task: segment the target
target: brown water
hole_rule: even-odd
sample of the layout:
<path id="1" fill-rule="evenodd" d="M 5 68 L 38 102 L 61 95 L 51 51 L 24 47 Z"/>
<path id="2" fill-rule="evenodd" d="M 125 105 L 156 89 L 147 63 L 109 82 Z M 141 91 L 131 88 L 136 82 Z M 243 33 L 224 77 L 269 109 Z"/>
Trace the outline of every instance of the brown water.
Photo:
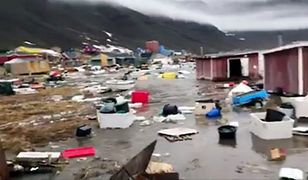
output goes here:
<path id="1" fill-rule="evenodd" d="M 71 139 L 64 142 L 54 143 L 60 146 L 59 150 L 81 146 L 94 146 L 97 151 L 97 156 L 118 161 L 122 164 L 126 162 L 154 140 L 158 140 L 155 151 L 155 153 L 170 153 L 170 156 L 162 157 L 162 161 L 172 164 L 175 170 L 180 173 L 180 179 L 277 179 L 280 167 L 292 167 L 301 169 L 305 172 L 307 172 L 308 151 L 298 149 L 308 148 L 308 137 L 294 137 L 289 140 L 264 141 L 255 136 L 250 133 L 248 128 L 251 120 L 248 112 L 242 113 L 229 112 L 222 115 L 230 121 L 239 121 L 239 126 L 236 141 L 219 142 L 219 136 L 217 130 L 219 123 L 215 120 L 207 120 L 203 117 L 196 118 L 192 115 L 186 115 L 187 119 L 179 124 L 173 124 L 155 123 L 150 126 L 142 127 L 137 121 L 131 128 L 120 130 L 104 130 L 94 127 L 95 137 L 83 140 Z M 208 97 L 221 98 L 224 96 L 214 94 L 225 90 L 216 90 L 214 83 L 206 81 L 196 81 L 193 74 L 187 79 L 170 80 L 154 79 L 138 82 L 137 89 L 145 89 L 151 92 L 153 102 L 148 107 L 138 114 L 148 117 L 158 114 L 165 103 L 174 104 L 180 106 L 194 106 L 194 100 Z M 80 171 L 83 168 L 93 165 L 92 158 L 86 160 L 77 162 L 77 159 L 70 160 L 70 164 L 58 175 L 46 175 L 25 176 L 17 179 L 74 179 L 73 174 Z M 172 127 L 184 127 L 197 129 L 199 134 L 192 136 L 193 140 L 171 143 L 156 134 L 160 129 Z M 286 160 L 281 162 L 271 162 L 267 160 L 267 156 L 269 149 L 278 147 L 289 149 Z M 90 179 L 108 179 L 110 174 L 99 175 Z M 201 96 L 202 93 L 211 93 L 211 96 Z M 42 150 L 52 150 L 47 147 Z"/>

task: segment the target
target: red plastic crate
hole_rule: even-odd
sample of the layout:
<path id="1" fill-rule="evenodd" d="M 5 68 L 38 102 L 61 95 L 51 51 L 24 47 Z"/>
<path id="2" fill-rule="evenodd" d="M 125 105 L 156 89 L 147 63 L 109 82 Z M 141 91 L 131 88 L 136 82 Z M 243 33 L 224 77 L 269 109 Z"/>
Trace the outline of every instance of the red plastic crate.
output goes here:
<path id="1" fill-rule="evenodd" d="M 132 103 L 140 103 L 147 104 L 149 103 L 149 99 L 150 93 L 147 91 L 135 91 L 133 92 L 132 93 Z"/>
<path id="2" fill-rule="evenodd" d="M 74 158 L 90 156 L 94 156 L 96 151 L 94 147 L 83 147 L 79 148 L 69 149 L 63 151 L 62 153 L 62 157 L 67 159 L 70 158 Z"/>

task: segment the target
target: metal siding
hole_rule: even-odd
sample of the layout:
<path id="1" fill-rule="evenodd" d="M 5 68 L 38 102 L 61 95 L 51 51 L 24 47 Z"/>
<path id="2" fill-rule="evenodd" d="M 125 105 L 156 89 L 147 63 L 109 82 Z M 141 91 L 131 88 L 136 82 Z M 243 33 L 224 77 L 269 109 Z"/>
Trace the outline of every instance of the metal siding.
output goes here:
<path id="1" fill-rule="evenodd" d="M 258 64 L 258 60 L 259 56 L 258 54 L 250 54 L 252 55 L 248 55 L 249 61 L 249 77 L 256 78 L 258 77 L 259 68 Z M 257 68 L 255 69 L 252 67 L 256 66 Z"/>
<path id="2" fill-rule="evenodd" d="M 200 59 L 196 60 L 196 73 L 197 79 L 210 79 L 211 77 L 211 66 L 210 59 Z"/>
<path id="3" fill-rule="evenodd" d="M 218 58 L 213 61 L 214 65 L 213 66 L 213 79 L 216 80 L 223 80 L 227 79 L 227 58 L 225 57 L 223 58 Z"/>
<path id="4" fill-rule="evenodd" d="M 289 93 L 293 93 L 297 94 L 298 92 L 298 50 L 296 47 L 295 49 L 291 49 L 277 52 L 268 54 L 265 54 L 265 88 L 268 90 L 274 91 L 276 87 L 281 87 L 285 91 Z"/>
<path id="5" fill-rule="evenodd" d="M 204 77 L 210 79 L 211 77 L 211 60 L 204 60 L 203 63 L 203 73 Z"/>
<path id="6" fill-rule="evenodd" d="M 304 84 L 304 94 L 307 94 L 308 90 L 308 47 L 304 47 L 303 50 L 303 74 L 304 78 L 303 76 Z"/>

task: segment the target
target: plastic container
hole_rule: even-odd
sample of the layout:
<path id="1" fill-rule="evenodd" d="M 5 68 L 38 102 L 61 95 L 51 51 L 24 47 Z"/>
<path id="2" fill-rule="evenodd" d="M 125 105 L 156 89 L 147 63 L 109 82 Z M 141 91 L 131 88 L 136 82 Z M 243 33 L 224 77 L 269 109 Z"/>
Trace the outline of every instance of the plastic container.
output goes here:
<path id="1" fill-rule="evenodd" d="M 133 91 L 131 97 L 132 95 L 132 103 L 138 103 L 147 104 L 149 103 L 149 99 L 150 93 L 147 91 Z"/>
<path id="2" fill-rule="evenodd" d="M 118 113 L 108 114 L 100 113 L 98 110 L 97 112 L 97 116 L 100 128 L 104 129 L 109 128 L 127 128 L 131 126 L 135 120 L 135 116 L 131 113 Z"/>
<path id="3" fill-rule="evenodd" d="M 237 128 L 233 126 L 227 125 L 225 125 L 220 127 L 219 126 L 218 131 L 220 139 L 234 139 L 236 138 L 236 134 Z"/>
<path id="4" fill-rule="evenodd" d="M 211 111 L 206 114 L 206 117 L 211 118 L 216 118 L 221 116 L 221 110 L 218 108 L 213 108 Z"/>
<path id="5" fill-rule="evenodd" d="M 86 137 L 90 135 L 91 135 L 92 129 L 91 127 L 87 125 L 83 125 L 83 126 L 78 127 L 76 131 L 76 136 L 79 137 Z"/>
<path id="6" fill-rule="evenodd" d="M 83 147 L 81 148 L 77 148 L 65 150 L 62 152 L 62 156 L 67 159 L 68 158 L 74 158 L 90 156 L 94 156 L 95 154 L 95 148 L 93 147 Z"/>
<path id="7" fill-rule="evenodd" d="M 257 136 L 262 139 L 268 140 L 281 139 L 287 139 L 292 138 L 293 134 L 292 133 L 293 126 L 294 124 L 294 120 L 287 116 L 284 117 L 283 121 L 269 122 L 264 121 L 261 119 L 265 119 L 266 113 L 264 112 L 262 113 L 253 113 L 251 114 L 252 118 L 252 122 L 250 124 L 250 131 Z"/>
<path id="8" fill-rule="evenodd" d="M 166 72 L 162 74 L 162 78 L 167 79 L 176 79 L 177 78 L 177 74 L 174 72 Z"/>
<path id="9" fill-rule="evenodd" d="M 286 115 L 286 116 L 293 117 L 294 113 L 294 107 L 289 103 L 283 103 L 278 109 L 278 110 Z"/>

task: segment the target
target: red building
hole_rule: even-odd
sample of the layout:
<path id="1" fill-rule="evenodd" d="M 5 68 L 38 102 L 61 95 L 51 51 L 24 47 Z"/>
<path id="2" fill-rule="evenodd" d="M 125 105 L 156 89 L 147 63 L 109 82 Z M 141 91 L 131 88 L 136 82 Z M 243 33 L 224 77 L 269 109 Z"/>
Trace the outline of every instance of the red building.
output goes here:
<path id="1" fill-rule="evenodd" d="M 160 45 L 158 41 L 147 41 L 145 45 L 145 48 L 149 51 L 153 53 L 155 53 L 159 52 L 160 48 Z"/>
<path id="2" fill-rule="evenodd" d="M 265 89 L 269 91 L 274 91 L 278 88 L 282 88 L 284 92 L 292 94 L 306 95 L 308 91 L 308 42 L 298 42 L 270 50 L 264 52 L 265 78 L 264 77 L 265 85 Z"/>
<path id="3" fill-rule="evenodd" d="M 204 57 L 196 58 L 196 73 L 197 79 L 204 79 L 216 81 L 242 77 L 258 78 L 259 76 L 263 74 L 263 57 L 261 53 L 254 51 L 255 52 L 228 53 L 208 55 Z"/>

